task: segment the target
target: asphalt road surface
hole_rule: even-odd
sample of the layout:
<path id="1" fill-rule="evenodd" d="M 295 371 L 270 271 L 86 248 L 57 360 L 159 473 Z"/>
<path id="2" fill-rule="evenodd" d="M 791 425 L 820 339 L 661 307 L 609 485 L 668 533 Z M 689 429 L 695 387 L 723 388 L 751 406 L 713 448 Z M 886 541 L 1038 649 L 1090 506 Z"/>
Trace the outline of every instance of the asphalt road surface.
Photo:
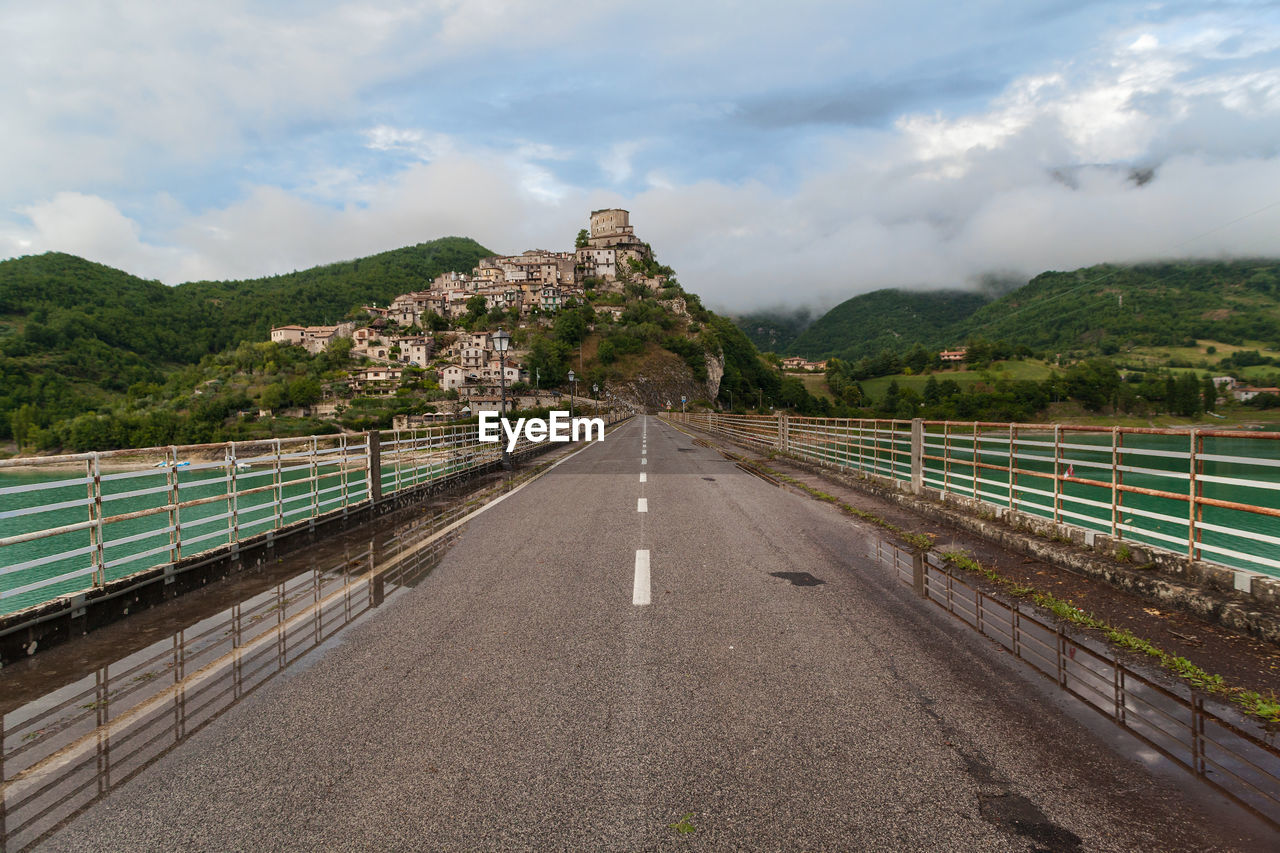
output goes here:
<path id="1" fill-rule="evenodd" d="M 994 645 L 950 620 L 864 557 L 875 535 L 826 505 L 763 483 L 657 418 L 636 418 L 472 521 L 444 562 L 414 590 L 350 633 L 312 666 L 269 684 L 66 826 L 44 845 L 53 850 L 205 849 L 212 850 L 428 849 L 1132 850 L 1255 849 L 1275 840 L 1179 776 L 1152 772 L 1123 750 L 1122 736 L 1074 715 Z M 797 586 L 774 572 L 808 572 L 822 584 Z"/>

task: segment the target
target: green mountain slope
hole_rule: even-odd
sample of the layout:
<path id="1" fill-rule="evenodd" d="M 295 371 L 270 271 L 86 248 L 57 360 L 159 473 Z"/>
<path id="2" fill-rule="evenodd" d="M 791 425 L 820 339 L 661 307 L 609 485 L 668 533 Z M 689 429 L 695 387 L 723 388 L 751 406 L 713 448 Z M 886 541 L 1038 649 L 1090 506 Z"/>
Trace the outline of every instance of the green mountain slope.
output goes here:
<path id="1" fill-rule="evenodd" d="M 24 403 L 44 409 L 44 417 L 57 419 L 93 406 L 139 382 L 157 382 L 172 366 L 190 364 L 244 340 L 266 340 L 271 326 L 289 322 L 309 324 L 337 321 L 358 305 L 374 300 L 384 304 L 399 293 L 425 288 L 436 275 L 449 270 L 468 270 L 491 251 L 470 239 L 449 237 L 352 261 L 322 266 L 285 275 L 233 282 L 198 282 L 170 287 L 71 255 L 50 253 L 0 262 L 0 440 L 9 436 L 10 414 Z"/>
<path id="2" fill-rule="evenodd" d="M 914 292 L 884 289 L 852 298 L 823 315 L 792 341 L 785 352 L 812 358 L 835 356 L 848 360 L 874 355 L 885 349 L 903 353 L 917 343 L 936 350 L 979 337 L 1049 353 L 1110 354 L 1132 346 L 1183 346 L 1198 338 L 1236 345 L 1251 342 L 1280 343 L 1280 261 L 1270 260 L 1166 262 L 1135 265 L 1100 265 L 1069 272 L 1046 272 L 998 299 L 967 291 Z"/>
<path id="3" fill-rule="evenodd" d="M 771 352 L 784 352 L 789 346 L 811 323 L 813 319 L 808 308 L 797 310 L 780 309 L 760 311 L 733 317 L 733 321 L 756 347 L 762 351 Z"/>
<path id="4" fill-rule="evenodd" d="M 854 297 L 833 308 L 801 333 L 787 348 L 786 353 L 813 358 L 839 357 L 850 361 L 879 353 L 882 349 L 905 350 L 918 342 L 935 349 L 961 343 L 963 338 L 955 339 L 950 332 L 988 302 L 987 296 L 967 291 L 941 291 L 919 292 L 886 289 Z"/>
<path id="5" fill-rule="evenodd" d="M 981 308 L 956 328 L 965 337 L 977 335 L 1039 350 L 1070 352 L 1113 352 L 1128 346 L 1181 345 L 1196 338 L 1236 344 L 1248 341 L 1280 342 L 1280 261 L 1252 261 L 1156 263 L 1130 266 L 1101 265 L 1068 272 L 1045 272 L 1024 286 Z"/>

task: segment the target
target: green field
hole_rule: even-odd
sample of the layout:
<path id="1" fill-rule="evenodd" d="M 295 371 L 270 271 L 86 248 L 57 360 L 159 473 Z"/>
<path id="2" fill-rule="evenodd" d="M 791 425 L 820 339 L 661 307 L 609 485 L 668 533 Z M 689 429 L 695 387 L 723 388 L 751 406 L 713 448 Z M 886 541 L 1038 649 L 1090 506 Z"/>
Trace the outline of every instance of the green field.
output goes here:
<path id="1" fill-rule="evenodd" d="M 801 379 L 809 393 L 816 397 L 829 399 L 835 401 L 828 384 L 824 373 L 805 373 L 803 374 L 787 374 L 789 375 L 796 376 Z"/>
<path id="2" fill-rule="evenodd" d="M 942 370 L 931 374 L 909 375 L 902 374 L 862 380 L 860 384 L 870 399 L 879 400 L 883 398 L 891 382 L 896 380 L 900 388 L 913 388 L 921 395 L 931 375 L 941 382 L 950 378 L 963 388 L 979 383 L 994 384 L 1002 379 L 1039 381 L 1048 378 L 1052 372 L 1052 368 L 1044 362 L 1034 361 L 995 361 L 986 370 Z"/>
<path id="3" fill-rule="evenodd" d="M 1245 342 L 1241 345 L 1233 345 L 1206 339 L 1197 341 L 1197 347 L 1136 347 L 1124 351 L 1115 357 L 1118 361 L 1138 366 L 1161 367 L 1168 365 L 1170 361 L 1179 361 L 1195 365 L 1206 364 L 1210 370 L 1224 358 L 1237 352 L 1255 350 L 1268 357 L 1280 357 L 1280 351 L 1270 348 L 1266 342 L 1258 341 Z M 1211 354 L 1207 351 L 1211 345 L 1216 351 Z"/>

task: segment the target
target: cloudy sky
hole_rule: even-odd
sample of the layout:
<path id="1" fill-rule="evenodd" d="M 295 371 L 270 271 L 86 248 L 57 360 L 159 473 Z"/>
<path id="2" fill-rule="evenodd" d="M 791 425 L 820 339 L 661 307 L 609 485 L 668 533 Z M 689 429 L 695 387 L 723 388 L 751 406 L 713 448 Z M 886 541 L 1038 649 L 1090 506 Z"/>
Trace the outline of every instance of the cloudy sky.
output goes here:
<path id="1" fill-rule="evenodd" d="M 1264 2 L 1087 2 L 1083 0 L 822 2 L 454 0 L 410 2 L 63 0 L 0 5 L 0 257 L 64 250 L 166 282 L 259 276 L 372 253 L 446 235 L 471 236 L 498 252 L 568 247 L 592 207 L 626 206 L 639 233 L 710 305 L 735 310 L 781 304 L 824 306 L 876 287 L 974 286 L 984 278 L 1151 257 L 1280 253 L 1280 4 Z"/>

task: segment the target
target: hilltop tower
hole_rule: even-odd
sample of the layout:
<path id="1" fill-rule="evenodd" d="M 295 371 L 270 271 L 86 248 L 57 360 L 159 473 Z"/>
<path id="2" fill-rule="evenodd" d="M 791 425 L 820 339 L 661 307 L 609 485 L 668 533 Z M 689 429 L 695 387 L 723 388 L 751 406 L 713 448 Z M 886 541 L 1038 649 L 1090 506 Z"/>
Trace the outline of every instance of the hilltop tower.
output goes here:
<path id="1" fill-rule="evenodd" d="M 620 270 L 625 270 L 627 259 L 643 260 L 651 258 L 651 252 L 648 246 L 636 236 L 629 220 L 629 211 L 621 209 L 603 209 L 590 212 L 587 246 L 576 251 L 576 259 L 579 281 L 589 277 L 611 282 L 615 281 Z"/>

